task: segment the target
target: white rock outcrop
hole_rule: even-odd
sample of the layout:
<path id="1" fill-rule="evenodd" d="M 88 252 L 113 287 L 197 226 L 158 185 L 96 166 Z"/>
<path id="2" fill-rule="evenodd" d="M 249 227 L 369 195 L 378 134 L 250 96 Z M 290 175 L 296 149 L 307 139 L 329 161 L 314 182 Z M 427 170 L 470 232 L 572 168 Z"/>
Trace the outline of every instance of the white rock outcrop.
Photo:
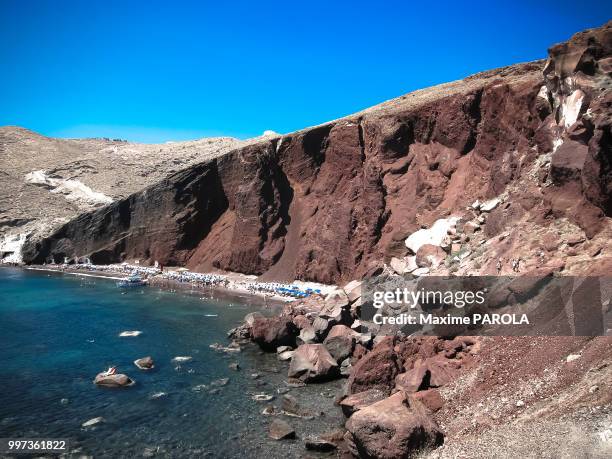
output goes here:
<path id="1" fill-rule="evenodd" d="M 501 202 L 501 199 L 497 198 L 495 198 L 481 204 L 479 209 L 483 212 L 490 212 L 496 208 Z"/>
<path id="2" fill-rule="evenodd" d="M 420 247 L 426 244 L 441 246 L 450 229 L 455 228 L 458 221 L 459 221 L 459 217 L 452 216 L 445 219 L 439 219 L 428 229 L 421 229 L 412 234 L 406 239 L 405 244 L 415 255 Z"/>
<path id="3" fill-rule="evenodd" d="M 48 188 L 50 192 L 63 195 L 66 200 L 87 206 L 88 205 L 102 205 L 112 203 L 113 199 L 105 194 L 95 191 L 83 183 L 78 180 L 70 179 L 63 179 L 49 176 L 44 170 L 37 170 L 26 174 L 25 179 L 26 183 L 42 186 Z"/>

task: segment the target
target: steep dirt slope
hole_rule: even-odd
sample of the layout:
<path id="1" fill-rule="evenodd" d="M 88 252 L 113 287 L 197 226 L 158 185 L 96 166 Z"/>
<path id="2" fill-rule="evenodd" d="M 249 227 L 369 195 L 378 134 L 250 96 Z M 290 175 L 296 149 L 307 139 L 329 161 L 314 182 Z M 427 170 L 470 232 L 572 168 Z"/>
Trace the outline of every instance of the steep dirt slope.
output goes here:
<path id="1" fill-rule="evenodd" d="M 181 171 L 139 193 L 71 221 L 47 239 L 26 244 L 26 261 L 39 263 L 53 256 L 89 255 L 96 263 L 136 258 L 148 263 L 183 264 L 194 269 L 218 268 L 256 274 L 282 272 L 287 276 L 330 283 L 357 277 L 384 261 L 407 254 L 404 240 L 410 233 L 447 215 L 465 215 L 472 201 L 500 196 L 504 202 L 491 213 L 483 232 L 488 254 L 474 253 L 459 269 L 487 272 L 495 271 L 497 257 L 519 251 L 529 268 L 555 260 L 542 260 L 538 247 L 567 230 L 577 237 L 559 244 L 578 253 L 607 258 L 611 223 L 610 186 L 611 171 L 610 126 L 612 29 L 610 23 L 601 28 L 586 31 L 551 49 L 549 61 L 522 64 L 479 74 L 459 81 L 411 93 L 349 117 L 284 136 L 265 139 Z M 573 264 L 585 260 L 568 258 L 555 268 L 574 272 Z M 512 228 L 512 236 L 502 243 L 494 238 Z"/>

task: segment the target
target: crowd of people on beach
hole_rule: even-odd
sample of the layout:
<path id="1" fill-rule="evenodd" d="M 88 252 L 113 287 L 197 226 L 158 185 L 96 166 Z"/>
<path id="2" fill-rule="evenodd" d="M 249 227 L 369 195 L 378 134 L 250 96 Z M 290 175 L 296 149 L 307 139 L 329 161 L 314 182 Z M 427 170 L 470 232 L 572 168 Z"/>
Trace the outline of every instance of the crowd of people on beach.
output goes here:
<path id="1" fill-rule="evenodd" d="M 307 297 L 314 294 L 321 294 L 321 290 L 289 284 L 274 282 L 241 281 L 231 280 L 225 275 L 209 273 L 200 273 L 192 272 L 185 268 L 171 269 L 163 269 L 159 264 L 153 267 L 127 263 L 104 265 L 93 264 L 89 259 L 80 259 L 75 263 L 52 264 L 46 266 L 61 270 L 99 272 L 120 274 L 137 275 L 149 280 L 155 278 L 190 284 L 197 287 L 222 287 L 228 289 L 245 290 L 253 294 L 271 295 L 294 299 Z"/>
<path id="2" fill-rule="evenodd" d="M 202 286 L 222 286 L 227 288 L 229 284 L 229 280 L 226 276 L 215 274 L 204 274 L 181 270 L 182 271 L 166 271 L 161 273 L 162 278 L 173 280 L 182 283 L 190 283 Z"/>
<path id="3" fill-rule="evenodd" d="M 247 289 L 252 293 L 266 293 L 295 298 L 304 298 L 313 294 L 320 294 L 321 290 L 317 289 L 305 288 L 303 289 L 295 285 L 286 284 L 275 282 L 249 282 L 247 285 Z"/>

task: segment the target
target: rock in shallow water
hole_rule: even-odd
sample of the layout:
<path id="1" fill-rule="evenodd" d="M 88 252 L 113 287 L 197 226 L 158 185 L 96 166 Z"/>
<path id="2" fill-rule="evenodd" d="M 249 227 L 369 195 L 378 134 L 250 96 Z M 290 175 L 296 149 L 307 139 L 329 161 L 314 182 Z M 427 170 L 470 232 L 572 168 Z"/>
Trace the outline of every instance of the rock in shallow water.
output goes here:
<path id="1" fill-rule="evenodd" d="M 82 427 L 90 427 L 96 425 L 105 421 L 106 420 L 102 417 L 95 417 L 97 418 L 93 418 L 87 421 L 82 424 Z"/>
<path id="2" fill-rule="evenodd" d="M 295 352 L 290 350 L 281 353 L 277 355 L 278 360 L 283 361 L 287 361 L 291 360 Z"/>
<path id="3" fill-rule="evenodd" d="M 312 416 L 308 411 L 303 408 L 295 397 L 289 394 L 286 394 L 282 396 L 281 409 L 286 415 L 298 417 L 308 417 Z"/>
<path id="4" fill-rule="evenodd" d="M 270 351 L 274 351 L 280 346 L 295 346 L 295 339 L 296 327 L 290 319 L 285 317 L 265 318 L 267 317 L 255 317 L 251 327 L 251 333 L 253 341 L 259 345 L 263 350 Z"/>
<path id="5" fill-rule="evenodd" d="M 123 387 L 128 387 L 133 385 L 136 382 L 124 374 L 118 374 L 108 375 L 105 373 L 99 373 L 94 380 L 94 384 L 99 386 L 116 388 Z"/>
<path id="6" fill-rule="evenodd" d="M 153 358 L 149 356 L 138 359 L 134 361 L 134 363 L 137 367 L 138 368 L 142 370 L 149 370 L 154 368 L 154 363 Z"/>
<path id="7" fill-rule="evenodd" d="M 305 448 L 308 450 L 319 451 L 323 452 L 336 450 L 337 446 L 334 443 L 320 438 L 306 438 L 304 441 Z"/>
<path id="8" fill-rule="evenodd" d="M 295 438 L 295 431 L 288 423 L 284 421 L 279 419 L 274 419 L 271 423 L 269 427 L 269 435 L 271 439 L 278 440 Z"/>
<path id="9" fill-rule="evenodd" d="M 142 335 L 142 331 L 135 330 L 133 331 L 125 331 L 120 333 L 119 336 L 120 337 L 135 337 L 140 335 L 141 333 Z"/>

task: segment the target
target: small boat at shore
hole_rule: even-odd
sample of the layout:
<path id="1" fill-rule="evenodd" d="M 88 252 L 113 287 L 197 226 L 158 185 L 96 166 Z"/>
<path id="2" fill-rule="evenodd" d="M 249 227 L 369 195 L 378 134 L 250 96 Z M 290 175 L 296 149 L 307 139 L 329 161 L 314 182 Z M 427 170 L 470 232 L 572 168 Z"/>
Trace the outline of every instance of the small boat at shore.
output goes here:
<path id="1" fill-rule="evenodd" d="M 131 276 L 116 283 L 117 287 L 121 288 L 125 288 L 140 287 L 148 285 L 148 282 L 140 277 L 140 276 L 136 274 L 132 274 Z"/>

